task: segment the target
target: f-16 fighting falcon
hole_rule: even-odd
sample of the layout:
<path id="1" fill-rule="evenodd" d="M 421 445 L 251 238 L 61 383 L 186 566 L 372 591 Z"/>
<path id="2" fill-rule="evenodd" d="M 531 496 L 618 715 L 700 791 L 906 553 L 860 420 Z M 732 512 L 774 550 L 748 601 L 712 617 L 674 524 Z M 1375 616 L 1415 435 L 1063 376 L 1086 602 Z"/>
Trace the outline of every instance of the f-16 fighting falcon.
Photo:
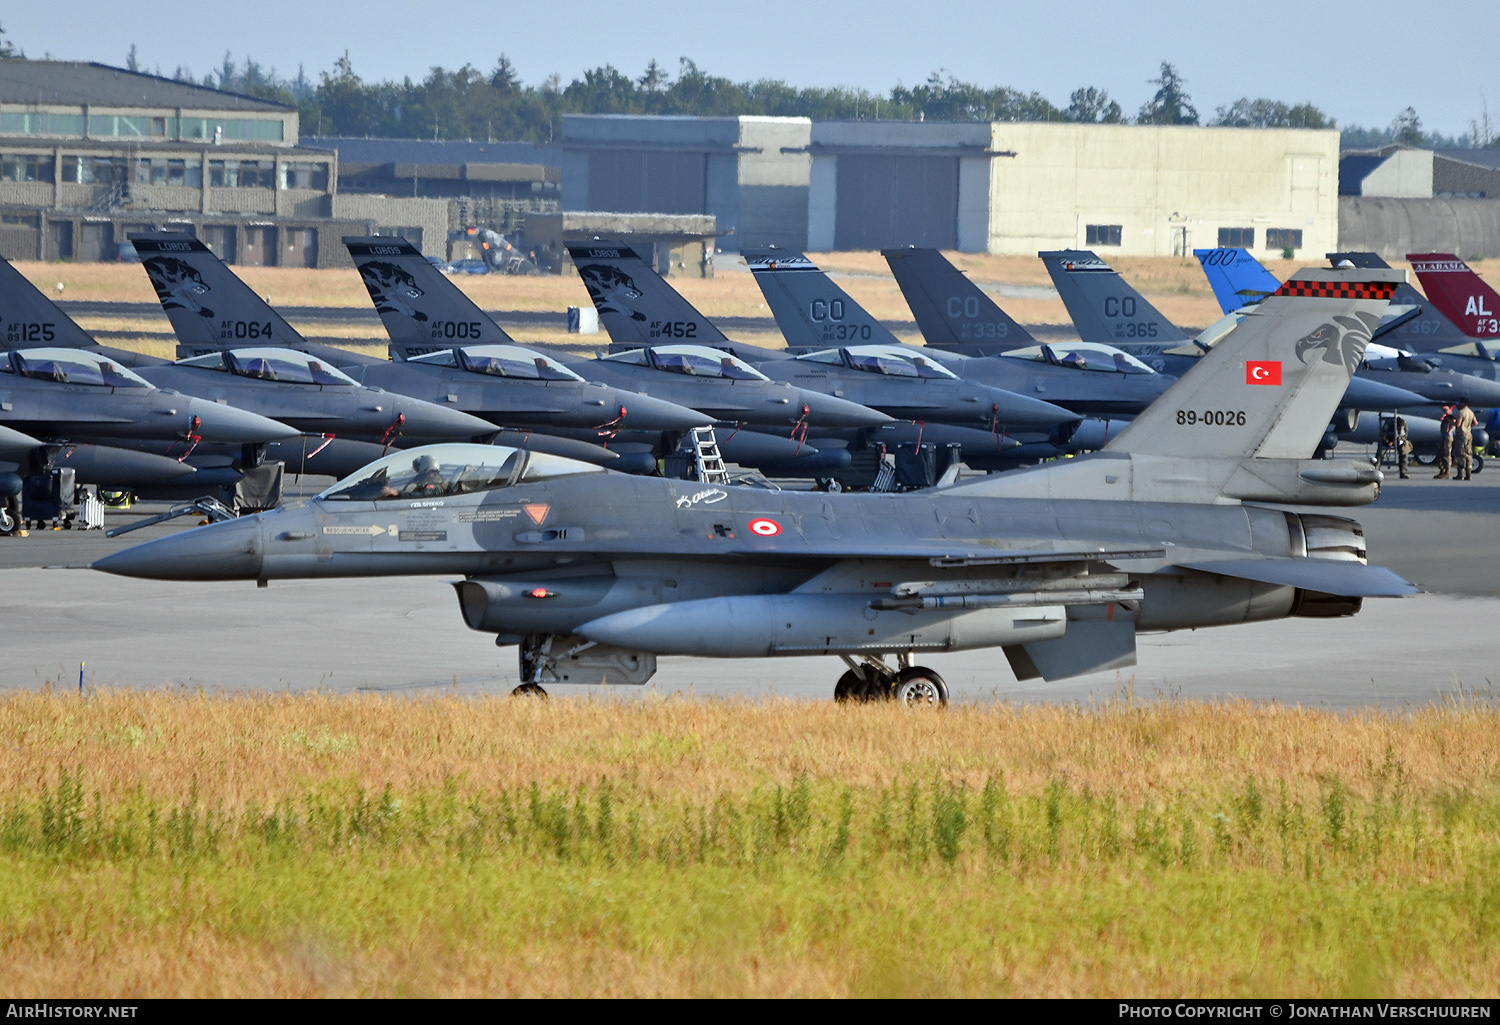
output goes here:
<path id="1" fill-rule="evenodd" d="M 518 447 L 439 445 L 392 454 L 340 482 L 306 504 L 187 531 L 111 555 L 94 568 L 130 576 L 188 581 L 451 573 L 466 624 L 518 649 L 525 692 L 547 683 L 645 683 L 661 654 L 731 657 L 824 654 L 840 656 L 848 667 L 833 690 L 839 699 L 942 703 L 948 691 L 939 673 L 915 663 L 919 653 L 1000 646 L 1017 677 L 1051 680 L 1135 664 L 1137 631 L 1189 629 L 1295 616 L 1334 617 L 1355 614 L 1365 597 L 1406 595 L 1417 589 L 1387 570 L 1366 564 L 1364 534 L 1352 519 L 1269 508 L 1260 502 L 1357 505 L 1373 500 L 1382 476 L 1368 464 L 1309 459 L 1403 271 L 1306 270 L 1297 273 L 1102 451 L 1074 459 L 907 494 L 824 494 L 630 476 Z"/>
<path id="2" fill-rule="evenodd" d="M 830 344 L 846 346 L 849 353 L 871 346 L 900 349 L 910 360 L 918 357 L 938 363 L 968 381 L 1037 398 L 1081 414 L 1093 416 L 1135 415 L 1160 396 L 1173 381 L 1123 352 L 1104 345 L 1028 343 L 997 356 L 969 357 L 944 350 L 905 345 L 804 255 L 794 251 L 769 248 L 742 251 L 789 345 L 821 348 Z M 1013 341 L 1019 342 L 1024 331 L 1018 324 Z M 921 317 L 917 324 L 927 337 Z"/>
<path id="3" fill-rule="evenodd" d="M 569 243 L 569 251 L 607 330 L 616 346 L 664 347 L 676 339 L 693 339 L 698 346 L 729 350 L 754 363 L 763 375 L 815 395 L 843 397 L 901 420 L 999 430 L 1008 427 L 1050 428 L 1078 423 L 1078 415 L 1053 403 L 963 379 L 917 350 L 896 353 L 850 343 L 864 338 L 833 339 L 833 344 L 847 347 L 824 348 L 826 341 L 819 343 L 821 351 L 786 360 L 786 353 L 735 345 L 623 242 Z M 802 345 L 802 340 L 788 338 L 790 345 Z"/>
<path id="4" fill-rule="evenodd" d="M 130 236 L 186 354 L 195 357 L 254 345 L 257 354 L 245 358 L 252 369 L 260 367 L 267 347 L 289 347 L 307 352 L 368 389 L 381 389 L 391 394 L 388 424 L 395 421 L 397 397 L 425 411 L 433 406 L 452 415 L 450 427 L 462 422 L 461 435 L 482 434 L 498 426 L 524 428 L 557 425 L 586 428 L 635 426 L 655 430 L 686 430 L 705 422 L 703 415 L 670 403 L 590 386 L 545 355 L 529 350 L 477 351 L 461 365 L 393 363 L 323 346 L 311 345 L 195 237 L 180 234 L 156 233 Z"/>

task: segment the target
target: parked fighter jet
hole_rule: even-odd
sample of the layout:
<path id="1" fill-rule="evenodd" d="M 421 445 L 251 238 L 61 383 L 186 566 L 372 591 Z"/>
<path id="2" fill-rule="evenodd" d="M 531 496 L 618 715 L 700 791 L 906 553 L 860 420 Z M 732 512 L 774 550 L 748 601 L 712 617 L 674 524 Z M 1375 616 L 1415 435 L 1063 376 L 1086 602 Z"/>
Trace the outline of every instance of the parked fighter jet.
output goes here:
<path id="1" fill-rule="evenodd" d="M 416 399 L 452 412 L 466 434 L 483 433 L 486 428 L 476 429 L 476 417 L 493 425 L 522 428 L 556 425 L 681 431 L 705 422 L 701 414 L 670 403 L 590 386 L 543 354 L 529 350 L 490 352 L 483 345 L 462 363 L 396 364 L 326 347 L 312 346 L 205 246 L 192 236 L 155 233 L 148 236 L 132 235 L 160 300 L 183 346 L 191 354 L 211 354 L 247 344 L 288 347 L 310 352 L 366 387 Z"/>
<path id="2" fill-rule="evenodd" d="M 1405 408 L 1414 446 L 1423 447 L 1416 437 L 1438 437 L 1437 423 L 1442 407 L 1466 396 L 1476 408 L 1495 410 L 1500 397 L 1496 359 L 1471 339 L 1464 339 L 1453 325 L 1409 284 L 1403 284 L 1396 291 L 1390 308 L 1399 312 L 1384 318 L 1376 330 L 1359 375 L 1366 380 L 1384 382 L 1424 396 L 1431 406 Z M 1256 286 L 1272 278 L 1249 253 L 1234 261 L 1203 258 L 1205 273 L 1224 290 L 1245 291 L 1248 279 Z M 1334 267 L 1347 260 L 1351 266 L 1389 268 L 1375 253 L 1335 253 L 1328 256 Z M 1348 440 L 1376 442 L 1372 416 L 1362 438 L 1358 430 L 1340 435 Z M 1443 348 L 1437 353 L 1407 351 L 1401 340 L 1419 341 L 1423 350 Z M 1418 416 L 1432 421 L 1431 428 L 1416 425 Z M 1488 437 L 1476 439 L 1481 446 L 1488 444 Z M 1445 348 L 1441 339 L 1451 340 Z"/>
<path id="3" fill-rule="evenodd" d="M 1172 381 L 1124 352 L 1095 343 L 1026 344 L 992 357 L 970 357 L 933 347 L 906 346 L 802 253 L 769 247 L 742 251 L 789 346 L 850 345 L 844 338 L 858 339 L 860 343 L 844 351 L 855 352 L 881 346 L 903 350 L 907 358 L 936 362 L 968 381 L 1040 399 L 1080 414 L 1102 417 L 1137 414 L 1164 392 Z M 984 321 L 1015 343 L 1031 337 L 1019 326 L 989 318 Z M 939 342 L 948 338 L 952 331 L 946 325 L 937 333 Z M 954 296 L 951 305 L 962 311 L 965 297 Z M 917 321 L 925 336 L 924 320 L 932 319 L 926 309 Z M 942 262 L 954 274 L 963 277 L 949 264 Z M 893 268 L 904 257 L 891 259 Z"/>
<path id="4" fill-rule="evenodd" d="M 834 343 L 841 346 L 786 359 L 777 354 L 757 360 L 757 369 L 766 376 L 812 393 L 842 397 L 902 420 L 1001 430 L 1007 426 L 1048 428 L 1077 423 L 1078 415 L 1048 402 L 961 379 L 928 356 L 861 345 L 864 337 L 857 332 Z M 651 347 L 673 338 L 693 338 L 698 345 L 737 352 L 751 360 L 767 351 L 736 346 L 624 243 L 600 242 L 569 244 L 569 251 L 607 330 L 617 345 Z"/>
<path id="5" fill-rule="evenodd" d="M 1417 589 L 1386 570 L 1366 564 L 1363 533 L 1353 520 L 1267 508 L 1262 502 L 1359 504 L 1373 499 L 1381 475 L 1365 464 L 1309 460 L 1402 272 L 1304 270 L 1281 288 L 1100 453 L 907 495 L 830 495 L 625 476 L 557 457 L 502 447 L 435 446 L 393 454 L 328 489 L 307 504 L 188 531 L 108 556 L 94 568 L 128 576 L 192 580 L 462 573 L 455 589 L 467 624 L 519 649 L 524 692 L 548 682 L 644 684 L 662 653 L 715 657 L 838 654 L 849 667 L 834 689 L 836 697 L 941 703 L 948 693 L 939 673 L 914 664 L 918 652 L 1001 646 L 1018 678 L 1056 679 L 1135 664 L 1137 631 L 1186 629 L 1294 616 L 1343 616 L 1357 613 L 1364 597 L 1408 594 Z"/>
<path id="6" fill-rule="evenodd" d="M 1493 354 L 1500 346 L 1500 294 L 1455 255 L 1444 253 L 1418 253 L 1407 256 L 1431 303 L 1467 337 L 1485 341 L 1485 351 Z"/>
<path id="7" fill-rule="evenodd" d="M 1233 247 L 1193 250 L 1223 312 L 1228 314 L 1247 306 L 1253 306 L 1280 287 L 1280 283 L 1246 249 Z"/>
<path id="8" fill-rule="evenodd" d="M 391 338 L 391 351 L 402 367 L 439 364 L 459 366 L 529 353 L 539 368 L 545 359 L 554 374 L 563 373 L 620 394 L 629 409 L 659 401 L 667 408 L 691 408 L 690 418 L 670 427 L 659 423 L 654 436 L 629 428 L 642 422 L 637 415 L 604 425 L 614 437 L 610 447 L 645 459 L 647 467 L 676 450 L 683 430 L 717 421 L 734 425 L 718 439 L 723 456 L 733 462 L 787 475 L 819 474 L 848 464 L 848 453 L 840 449 L 822 453 L 802 437 L 790 438 L 812 425 L 871 426 L 888 422 L 889 417 L 853 403 L 817 393 L 804 393 L 772 382 L 740 361 L 713 352 L 707 362 L 691 351 L 640 352 L 617 361 L 569 359 L 565 365 L 520 346 L 405 240 L 376 237 L 345 240 Z M 578 436 L 579 426 L 543 421 L 541 429 Z M 477 341 L 478 345 L 455 345 L 453 339 Z M 763 433 L 738 429 L 745 425 L 763 429 Z"/>
<path id="9" fill-rule="evenodd" d="M 1205 348 L 1232 329 L 1244 310 L 1235 311 L 1195 340 L 1188 338 L 1102 260 L 1089 251 L 1068 250 L 1039 253 L 1082 339 L 1112 344 L 1136 355 L 1165 372 L 1180 376 Z M 1373 411 L 1416 408 L 1442 398 L 1430 394 L 1435 383 L 1431 380 L 1376 378 L 1370 370 L 1362 369 L 1356 374 L 1340 404 L 1341 409 Z M 1423 388 L 1408 388 L 1408 383 L 1421 384 Z M 1341 422 L 1358 419 L 1347 415 Z"/>

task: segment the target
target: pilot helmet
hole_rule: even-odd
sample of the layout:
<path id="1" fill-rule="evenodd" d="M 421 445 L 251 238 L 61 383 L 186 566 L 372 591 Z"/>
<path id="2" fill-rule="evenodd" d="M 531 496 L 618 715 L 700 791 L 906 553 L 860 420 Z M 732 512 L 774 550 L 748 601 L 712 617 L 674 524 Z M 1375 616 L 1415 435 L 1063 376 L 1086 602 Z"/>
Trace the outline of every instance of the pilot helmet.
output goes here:
<path id="1" fill-rule="evenodd" d="M 413 468 L 419 475 L 437 471 L 439 468 L 438 460 L 431 454 L 426 454 L 421 456 L 413 462 Z"/>

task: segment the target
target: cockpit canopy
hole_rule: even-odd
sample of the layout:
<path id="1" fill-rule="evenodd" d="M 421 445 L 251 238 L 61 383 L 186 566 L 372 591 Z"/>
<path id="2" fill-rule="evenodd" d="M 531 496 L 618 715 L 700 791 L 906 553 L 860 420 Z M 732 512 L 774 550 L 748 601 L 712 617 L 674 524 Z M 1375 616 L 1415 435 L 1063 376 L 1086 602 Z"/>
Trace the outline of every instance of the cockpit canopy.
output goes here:
<path id="1" fill-rule="evenodd" d="M 609 361 L 649 367 L 661 371 L 691 376 L 742 380 L 769 380 L 763 374 L 737 357 L 725 351 L 705 346 L 691 345 L 666 345 L 615 353 L 603 358 Z"/>
<path id="2" fill-rule="evenodd" d="M 498 489 L 515 484 L 574 474 L 602 472 L 604 468 L 561 456 L 510 447 L 469 444 L 434 445 L 392 453 L 370 464 L 315 497 L 320 501 L 374 501 L 436 498 Z"/>
<path id="3" fill-rule="evenodd" d="M 287 383 L 342 387 L 356 387 L 357 382 L 340 371 L 305 353 L 287 348 L 245 348 L 217 352 L 177 361 L 178 365 L 205 368 L 252 379 Z"/>
<path id="4" fill-rule="evenodd" d="M 918 352 L 887 345 L 866 345 L 822 350 L 795 357 L 804 361 L 843 366 L 862 371 L 900 377 L 936 379 L 956 379 L 957 375 L 933 359 Z"/>
<path id="5" fill-rule="evenodd" d="M 37 348 L 11 351 L 7 360 L 0 358 L 0 371 L 18 374 L 25 377 L 59 383 L 103 387 L 151 389 L 153 385 L 112 360 L 81 349 L 63 348 Z"/>
<path id="6" fill-rule="evenodd" d="M 498 344 L 459 347 L 413 357 L 408 361 L 413 363 L 453 367 L 469 372 L 516 379 L 569 381 L 582 382 L 583 378 L 558 361 L 540 352 L 521 346 Z"/>
<path id="7" fill-rule="evenodd" d="M 1114 347 L 1099 343 L 1079 342 L 1043 343 L 1043 344 L 1006 351 L 1002 355 L 1010 358 L 1030 360 L 1073 369 L 1130 374 L 1151 374 L 1156 372 L 1137 358 Z"/>

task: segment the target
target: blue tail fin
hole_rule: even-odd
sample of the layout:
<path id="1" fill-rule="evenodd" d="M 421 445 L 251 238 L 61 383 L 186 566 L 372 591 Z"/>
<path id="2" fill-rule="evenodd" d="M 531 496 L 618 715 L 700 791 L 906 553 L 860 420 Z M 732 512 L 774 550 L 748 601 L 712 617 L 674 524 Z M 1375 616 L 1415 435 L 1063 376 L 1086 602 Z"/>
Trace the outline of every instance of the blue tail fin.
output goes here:
<path id="1" fill-rule="evenodd" d="M 1228 314 L 1246 305 L 1257 303 L 1280 288 L 1280 283 L 1244 248 L 1194 249 L 1193 254 L 1198 260 L 1224 313 Z"/>
<path id="2" fill-rule="evenodd" d="M 1002 310 L 991 298 L 937 250 L 911 247 L 882 251 L 928 345 L 973 356 L 985 356 L 1035 344 L 1036 340 L 1025 329 Z"/>

